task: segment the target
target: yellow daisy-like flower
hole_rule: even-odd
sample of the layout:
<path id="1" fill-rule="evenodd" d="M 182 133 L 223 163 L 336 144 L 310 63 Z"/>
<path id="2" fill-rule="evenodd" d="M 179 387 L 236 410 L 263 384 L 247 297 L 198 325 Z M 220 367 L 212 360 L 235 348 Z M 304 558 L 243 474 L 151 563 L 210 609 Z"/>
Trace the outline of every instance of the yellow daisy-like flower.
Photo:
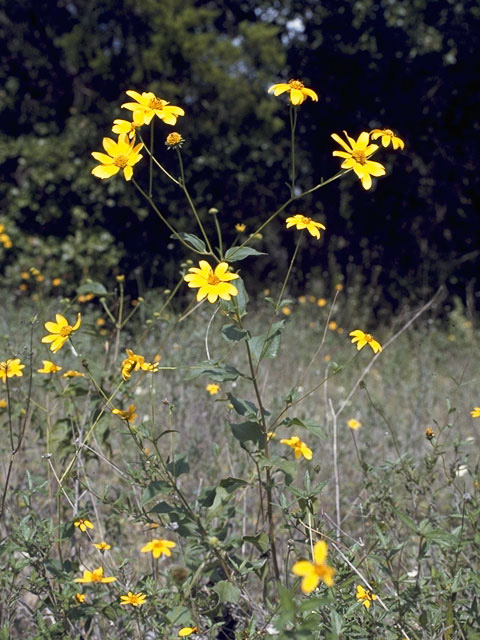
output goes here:
<path id="1" fill-rule="evenodd" d="M 104 551 L 109 550 L 111 547 L 111 545 L 110 545 L 104 541 L 100 542 L 102 543 L 93 543 L 93 546 L 99 550 Z"/>
<path id="2" fill-rule="evenodd" d="M 480 407 L 474 407 L 474 409 L 470 412 L 473 418 L 480 418 Z M 1 368 L 0 371 L 1 373 Z"/>
<path id="3" fill-rule="evenodd" d="M 354 330 L 348 335 L 352 336 L 351 342 L 357 346 L 357 350 L 361 350 L 364 346 L 368 344 L 374 352 L 374 353 L 381 352 L 382 348 L 379 342 L 373 338 L 371 334 L 365 333 L 360 330 Z"/>
<path id="4" fill-rule="evenodd" d="M 338 324 L 334 321 L 330 321 L 328 324 L 328 328 L 332 331 L 334 331 L 338 328 Z"/>
<path id="5" fill-rule="evenodd" d="M 135 412 L 136 408 L 134 404 L 130 404 L 129 408 L 126 410 L 113 409 L 112 412 L 113 414 L 117 415 L 123 420 L 130 422 L 134 420 L 137 416 Z"/>
<path id="6" fill-rule="evenodd" d="M 69 370 L 65 372 L 64 372 L 61 377 L 64 378 L 83 377 L 85 377 L 85 374 L 83 372 L 79 372 L 74 370 Z"/>
<path id="7" fill-rule="evenodd" d="M 292 105 L 300 105 L 309 97 L 314 101 L 318 101 L 318 95 L 312 89 L 306 88 L 302 82 L 298 80 L 292 79 L 287 83 L 278 83 L 269 88 L 268 93 L 274 92 L 275 97 L 289 91 L 289 98 Z"/>
<path id="8" fill-rule="evenodd" d="M 168 149 L 181 148 L 184 142 L 185 142 L 181 135 L 177 132 L 172 132 L 166 137 L 165 144 L 166 145 Z"/>
<path id="9" fill-rule="evenodd" d="M 211 395 L 215 395 L 219 393 L 221 387 L 217 384 L 211 383 L 206 385 L 205 390 Z"/>
<path id="10" fill-rule="evenodd" d="M 129 121 L 121 119 L 115 119 L 112 129 L 112 132 L 118 134 L 127 134 L 130 140 L 135 140 L 137 130 L 142 126 L 143 122 L 143 118 L 140 112 L 134 112 L 132 121 Z"/>
<path id="11" fill-rule="evenodd" d="M 435 432 L 431 427 L 427 427 L 425 430 L 425 438 L 431 441 L 434 437 L 435 439 Z"/>
<path id="12" fill-rule="evenodd" d="M 121 599 L 120 605 L 131 605 L 135 607 L 140 606 L 144 604 L 146 600 L 146 595 L 140 592 L 135 594 L 135 593 L 129 591 L 127 595 L 120 596 L 120 601 Z"/>
<path id="13" fill-rule="evenodd" d="M 55 373 L 61 370 L 63 368 L 57 365 L 56 366 L 53 362 L 46 360 L 42 360 L 43 364 L 43 368 L 37 370 L 38 373 L 49 374 Z"/>
<path id="14" fill-rule="evenodd" d="M 8 378 L 15 377 L 22 377 L 23 375 L 22 370 L 25 366 L 18 357 L 14 359 L 8 359 L 5 361 L 0 362 L 0 378 L 4 384 Z"/>
<path id="15" fill-rule="evenodd" d="M 371 140 L 375 140 L 381 136 L 381 142 L 383 147 L 388 147 L 391 143 L 394 150 L 399 148 L 403 150 L 405 145 L 403 140 L 395 135 L 393 131 L 389 129 L 375 129 L 370 132 Z"/>
<path id="16" fill-rule="evenodd" d="M 247 227 L 247 225 L 242 222 L 237 222 L 237 223 L 235 226 L 235 231 L 238 231 L 238 233 L 243 233 Z"/>
<path id="17" fill-rule="evenodd" d="M 76 601 L 81 604 L 82 603 L 85 601 L 86 595 L 87 594 L 77 593 L 76 592 L 75 597 Z"/>
<path id="18" fill-rule="evenodd" d="M 64 316 L 60 314 L 56 314 L 56 322 L 47 322 L 43 325 L 50 335 L 44 336 L 41 340 L 42 343 L 50 343 L 50 349 L 54 354 L 61 349 L 61 348 L 69 338 L 72 332 L 76 331 L 80 327 L 81 321 L 81 314 L 78 313 L 75 325 L 70 326 Z"/>
<path id="19" fill-rule="evenodd" d="M 312 450 L 297 436 L 294 436 L 288 439 L 281 439 L 280 443 L 290 446 L 294 449 L 295 458 L 298 459 L 302 456 L 307 460 L 311 460 L 313 456 Z"/>
<path id="20" fill-rule="evenodd" d="M 60 285 L 62 282 L 61 278 L 60 278 L 57 277 L 52 279 L 52 286 L 56 287 L 60 286 Z"/>
<path id="21" fill-rule="evenodd" d="M 354 430 L 358 430 L 361 426 L 362 428 L 362 423 L 356 419 L 352 418 L 347 421 L 347 425 L 350 429 Z"/>
<path id="22" fill-rule="evenodd" d="M 318 239 L 320 238 L 320 233 L 319 229 L 325 230 L 326 228 L 322 223 L 316 222 L 312 220 L 312 219 L 301 214 L 297 214 L 286 219 L 286 227 L 288 228 L 294 226 L 299 230 L 307 229 L 310 234 L 314 237 Z"/>
<path id="23" fill-rule="evenodd" d="M 371 605 L 373 601 L 378 599 L 378 597 L 370 591 L 364 588 L 360 585 L 356 585 L 356 599 L 362 602 L 363 606 L 368 609 Z"/>
<path id="24" fill-rule="evenodd" d="M 144 92 L 141 94 L 133 90 L 125 91 L 129 97 L 133 98 L 137 102 L 121 104 L 122 108 L 126 108 L 134 113 L 139 121 L 141 120 L 143 124 L 149 124 L 155 115 L 156 115 L 167 124 L 171 125 L 175 125 L 178 117 L 186 115 L 182 108 L 172 105 L 168 102 L 155 96 L 153 92 Z"/>
<path id="25" fill-rule="evenodd" d="M 4 399 L 0 399 L 0 409 L 3 409 L 7 407 L 7 401 Z"/>
<path id="26" fill-rule="evenodd" d="M 128 380 L 133 372 L 140 370 L 155 372 L 157 372 L 159 366 L 158 362 L 154 363 L 146 362 L 143 356 L 136 354 L 134 354 L 132 350 L 126 349 L 127 354 L 127 358 L 123 360 L 122 365 L 121 373 L 124 380 Z"/>
<path id="27" fill-rule="evenodd" d="M 232 296 L 238 295 L 238 289 L 229 281 L 239 278 L 238 274 L 228 272 L 229 266 L 226 262 L 219 263 L 214 270 L 206 260 L 200 260 L 199 267 L 191 267 L 188 274 L 183 277 L 190 288 L 199 288 L 196 298 L 199 302 L 206 297 L 210 303 L 216 302 L 219 297 L 224 300 L 230 300 Z"/>
<path id="28" fill-rule="evenodd" d="M 118 136 L 118 143 L 110 138 L 103 138 L 103 146 L 108 155 L 95 151 L 91 153 L 95 160 L 99 161 L 101 164 L 93 168 L 91 172 L 93 175 L 102 179 L 106 179 L 116 175 L 122 168 L 124 176 L 127 181 L 131 180 L 133 176 L 133 166 L 141 160 L 142 156 L 139 152 L 144 145 L 140 143 L 134 146 L 134 140 L 129 141 L 128 135 L 124 133 Z"/>
<path id="29" fill-rule="evenodd" d="M 82 532 L 86 532 L 87 528 L 89 529 L 93 529 L 95 527 L 94 526 L 92 522 L 86 519 L 81 518 L 74 522 L 74 526 L 79 528 Z"/>
<path id="30" fill-rule="evenodd" d="M 333 156 L 338 156 L 346 159 L 341 164 L 342 169 L 353 169 L 357 176 L 361 180 L 363 188 L 368 190 L 372 185 L 372 181 L 371 176 L 379 177 L 385 174 L 385 167 L 381 164 L 367 159 L 378 149 L 378 145 L 374 144 L 369 144 L 370 138 L 368 132 L 362 132 L 356 141 L 352 138 L 344 131 L 349 144 L 342 140 L 339 135 L 334 133 L 330 136 L 346 150 L 344 151 L 333 150 Z"/>
<path id="31" fill-rule="evenodd" d="M 179 630 L 178 635 L 178 636 L 182 637 L 186 637 L 199 632 L 199 628 L 196 626 L 192 627 L 184 627 Z"/>
<path id="32" fill-rule="evenodd" d="M 175 542 L 163 539 L 153 539 L 141 548 L 141 552 L 144 553 L 151 551 L 154 558 L 158 558 L 162 555 L 171 556 L 171 552 L 170 549 L 176 546 Z"/>
<path id="33" fill-rule="evenodd" d="M 79 583 L 90 583 L 95 582 L 106 583 L 110 583 L 116 581 L 116 577 L 103 577 L 103 567 L 99 567 L 93 571 L 84 570 L 83 577 L 74 579 L 74 582 Z"/>
<path id="34" fill-rule="evenodd" d="M 304 594 L 308 594 L 315 590 L 321 579 L 329 587 L 333 586 L 333 577 L 336 569 L 326 564 L 327 553 L 328 553 L 326 541 L 319 541 L 314 545 L 313 554 L 313 563 L 309 561 L 304 560 L 296 562 L 292 568 L 292 572 L 296 575 L 302 577 L 301 588 Z"/>

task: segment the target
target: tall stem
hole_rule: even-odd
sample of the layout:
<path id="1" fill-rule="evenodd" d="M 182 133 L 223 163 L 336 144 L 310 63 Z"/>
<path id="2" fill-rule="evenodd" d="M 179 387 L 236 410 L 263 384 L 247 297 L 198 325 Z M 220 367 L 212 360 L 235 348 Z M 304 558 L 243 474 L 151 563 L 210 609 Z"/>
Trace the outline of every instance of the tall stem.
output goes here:
<path id="1" fill-rule="evenodd" d="M 289 112 L 290 116 L 291 138 L 291 196 L 294 197 L 295 183 L 295 134 L 297 119 L 297 111 L 295 107 L 291 103 Z"/>
<path id="2" fill-rule="evenodd" d="M 150 151 L 149 174 L 149 195 L 151 199 L 153 195 L 153 166 L 154 144 L 154 119 L 152 119 L 150 129 Z"/>

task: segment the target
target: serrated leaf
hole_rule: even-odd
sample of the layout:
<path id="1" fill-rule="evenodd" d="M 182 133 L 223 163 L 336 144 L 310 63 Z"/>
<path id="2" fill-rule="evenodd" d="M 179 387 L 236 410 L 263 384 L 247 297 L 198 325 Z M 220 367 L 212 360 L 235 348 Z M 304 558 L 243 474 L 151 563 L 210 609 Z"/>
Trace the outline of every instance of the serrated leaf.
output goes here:
<path id="1" fill-rule="evenodd" d="M 248 336 L 248 331 L 240 329 L 234 325 L 224 325 L 222 329 L 222 336 L 226 341 L 231 342 L 236 342 L 240 341 L 244 339 Z"/>
<path id="2" fill-rule="evenodd" d="M 241 593 L 240 589 L 231 583 L 225 580 L 217 582 L 213 588 L 219 597 L 221 603 L 230 603 L 237 604 L 240 599 Z"/>
<path id="3" fill-rule="evenodd" d="M 185 232 L 179 232 L 176 234 L 172 234 L 170 237 L 178 240 L 178 236 L 180 236 L 184 242 L 185 242 L 198 251 L 205 253 L 207 253 L 206 245 L 203 240 L 202 240 L 197 236 L 193 234 Z"/>
<path id="4" fill-rule="evenodd" d="M 233 247 L 229 248 L 225 254 L 225 260 L 228 262 L 234 262 L 242 260 L 250 256 L 256 256 L 267 255 L 266 253 L 262 252 L 247 246 L 243 247 Z"/>

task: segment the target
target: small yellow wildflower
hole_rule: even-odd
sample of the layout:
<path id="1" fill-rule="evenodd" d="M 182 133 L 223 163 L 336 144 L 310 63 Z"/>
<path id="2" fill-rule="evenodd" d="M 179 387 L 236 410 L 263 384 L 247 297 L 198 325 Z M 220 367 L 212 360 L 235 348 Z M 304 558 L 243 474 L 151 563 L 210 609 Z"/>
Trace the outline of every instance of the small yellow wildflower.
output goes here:
<path id="1" fill-rule="evenodd" d="M 270 87 L 268 91 L 269 93 L 273 92 L 275 96 L 277 96 L 289 91 L 289 98 L 292 105 L 300 105 L 309 97 L 314 101 L 318 101 L 318 96 L 316 92 L 311 89 L 305 87 L 301 81 L 293 79 L 290 79 L 288 83 L 279 83 Z"/>
<path id="2" fill-rule="evenodd" d="M 369 134 L 366 132 L 362 132 L 356 141 L 343 131 L 348 141 L 349 145 L 336 134 L 330 136 L 346 150 L 344 151 L 333 150 L 333 156 L 338 156 L 344 158 L 340 168 L 353 170 L 361 181 L 363 188 L 367 190 L 372 186 L 372 181 L 371 176 L 379 177 L 385 174 L 385 167 L 381 164 L 367 159 L 378 149 L 378 145 L 374 144 L 369 144 Z"/>
<path id="3" fill-rule="evenodd" d="M 0 362 L 0 378 L 4 384 L 8 378 L 15 377 L 22 377 L 23 375 L 22 370 L 25 366 L 18 357 L 14 359 L 8 359 L 5 361 Z"/>
<path id="4" fill-rule="evenodd" d="M 64 316 L 60 314 L 56 314 L 56 322 L 47 322 L 43 325 L 50 335 L 44 336 L 41 340 L 42 343 L 50 343 L 50 350 L 54 353 L 60 350 L 65 343 L 69 338 L 72 332 L 76 331 L 80 327 L 81 321 L 81 314 L 78 312 L 76 324 L 71 327 Z"/>
<path id="5" fill-rule="evenodd" d="M 43 364 L 43 368 L 37 370 L 38 373 L 49 374 L 55 373 L 61 370 L 63 368 L 60 366 L 56 365 L 52 362 L 47 360 L 42 360 Z"/>
<path id="6" fill-rule="evenodd" d="M 116 577 L 103 577 L 103 567 L 99 567 L 93 571 L 84 570 L 83 577 L 74 579 L 74 582 L 79 583 L 90 583 L 95 582 L 106 583 L 110 583 L 116 581 Z"/>
<path id="7" fill-rule="evenodd" d="M 304 295 L 300 295 L 298 298 L 298 302 L 301 304 L 305 304 L 307 300 L 306 296 Z"/>
<path id="8" fill-rule="evenodd" d="M 272 439 L 276 438 L 276 433 L 272 431 L 268 431 L 266 435 L 267 436 L 267 440 L 270 441 Z"/>
<path id="9" fill-rule="evenodd" d="M 243 223 L 239 223 L 235 224 L 235 230 L 240 233 L 244 232 L 246 229 L 246 225 Z"/>
<path id="10" fill-rule="evenodd" d="M 336 322 L 334 321 L 330 321 L 328 325 L 328 328 L 333 331 L 335 331 L 336 330 L 338 326 Z"/>
<path id="11" fill-rule="evenodd" d="M 45 279 L 44 275 L 42 274 L 41 274 L 37 276 L 36 277 L 37 282 L 41 282 L 40 283 L 44 281 Z"/>
<path id="12" fill-rule="evenodd" d="M 328 553 L 326 541 L 319 541 L 315 543 L 313 551 L 313 563 L 305 560 L 296 562 L 292 568 L 292 572 L 296 575 L 302 577 L 301 590 L 306 594 L 310 593 L 315 590 L 321 579 L 329 587 L 333 586 L 333 577 L 336 569 L 326 564 L 327 553 Z"/>
<path id="13" fill-rule="evenodd" d="M 154 363 L 146 362 L 143 356 L 136 354 L 134 354 L 132 350 L 126 349 L 127 354 L 127 358 L 123 360 L 121 370 L 122 376 L 124 380 L 128 380 L 131 376 L 132 373 L 141 370 L 154 372 L 158 372 L 158 363 Z"/>
<path id="14" fill-rule="evenodd" d="M 25 283 L 21 283 L 19 286 L 20 291 L 27 291 L 28 289 L 28 285 Z"/>
<path id="15" fill-rule="evenodd" d="M 369 590 L 363 588 L 361 585 L 357 585 L 356 590 L 356 599 L 363 603 L 364 608 L 370 608 L 373 601 L 379 598 Z"/>
<path id="16" fill-rule="evenodd" d="M 350 429 L 354 430 L 358 430 L 361 426 L 362 428 L 362 424 L 359 420 L 352 418 L 347 421 L 347 425 Z"/>
<path id="17" fill-rule="evenodd" d="M 122 108 L 126 108 L 134 113 L 134 119 L 136 113 L 137 121 L 148 125 L 155 115 L 167 124 L 171 125 L 175 125 L 178 117 L 186 114 L 182 108 L 172 105 L 168 102 L 155 96 L 153 92 L 144 92 L 141 94 L 133 90 L 125 91 L 129 97 L 133 98 L 137 102 L 121 104 Z"/>
<path id="18" fill-rule="evenodd" d="M 60 278 L 57 277 L 52 279 L 52 285 L 53 287 L 57 287 L 60 286 L 61 282 L 62 282 L 61 278 Z"/>
<path id="19" fill-rule="evenodd" d="M 381 136 L 381 142 L 383 147 L 388 147 L 391 143 L 394 150 L 399 148 L 403 150 L 405 145 L 403 140 L 395 135 L 393 131 L 389 129 L 375 129 L 370 132 L 371 140 L 375 140 Z"/>
<path id="20" fill-rule="evenodd" d="M 86 597 L 86 594 L 78 593 L 76 593 L 75 598 L 76 599 L 79 604 L 80 602 L 80 604 L 84 602 Z"/>
<path id="21" fill-rule="evenodd" d="M 124 420 L 128 422 L 132 422 L 137 416 L 135 412 L 136 408 L 134 404 L 130 404 L 129 408 L 126 410 L 112 409 L 112 413 L 119 416 L 122 420 Z"/>
<path id="22" fill-rule="evenodd" d="M 127 595 L 120 596 L 121 601 L 120 604 L 123 605 L 131 605 L 135 607 L 145 604 L 146 599 L 146 595 L 141 592 L 135 594 L 135 593 L 129 591 Z"/>
<path id="23" fill-rule="evenodd" d="M 132 121 L 129 121 L 121 119 L 114 119 L 114 125 L 112 128 L 112 132 L 118 134 L 127 134 L 130 140 L 134 140 L 136 136 L 137 130 L 142 126 L 143 122 L 143 118 L 140 112 L 134 112 Z"/>
<path id="24" fill-rule="evenodd" d="M 109 550 L 111 547 L 111 545 L 110 545 L 104 541 L 100 542 L 102 543 L 93 543 L 93 546 L 99 550 L 104 551 Z"/>
<path id="25" fill-rule="evenodd" d="M 199 633 L 199 628 L 196 626 L 192 627 L 184 627 L 179 630 L 178 635 L 178 636 L 182 637 L 186 637 L 194 633 Z"/>
<path id="26" fill-rule="evenodd" d="M 425 438 L 431 441 L 435 436 L 435 432 L 434 431 L 431 427 L 427 427 L 425 430 Z"/>
<path id="27" fill-rule="evenodd" d="M 286 316 L 290 316 L 292 312 L 291 308 L 287 306 L 285 306 L 281 308 L 281 312 Z"/>
<path id="28" fill-rule="evenodd" d="M 65 372 L 64 372 L 61 377 L 64 378 L 83 377 L 85 377 L 85 373 L 76 371 L 74 370 L 69 370 Z"/>
<path id="29" fill-rule="evenodd" d="M 183 277 L 190 288 L 199 288 L 196 298 L 199 302 L 206 297 L 210 303 L 216 302 L 219 297 L 224 300 L 230 300 L 232 296 L 238 295 L 238 289 L 229 281 L 239 278 L 238 274 L 228 272 L 229 266 L 226 262 L 219 263 L 214 270 L 206 260 L 199 260 L 199 267 L 191 267 L 188 274 Z"/>
<path id="30" fill-rule="evenodd" d="M 470 412 L 473 418 L 480 418 L 480 407 L 474 407 L 474 409 Z"/>
<path id="31" fill-rule="evenodd" d="M 3 409 L 7 407 L 7 401 L 4 399 L 0 399 L 0 409 Z"/>
<path id="32" fill-rule="evenodd" d="M 28 280 L 30 277 L 30 276 L 29 272 L 21 272 L 21 274 L 20 274 L 22 279 L 24 279 Z"/>
<path id="33" fill-rule="evenodd" d="M 181 135 L 177 132 L 172 132 L 166 137 L 165 144 L 166 145 L 168 149 L 181 148 L 183 144 L 185 141 Z"/>
<path id="34" fill-rule="evenodd" d="M 293 436 L 288 439 L 281 439 L 280 443 L 290 446 L 294 449 L 295 458 L 298 459 L 302 456 L 307 460 L 311 460 L 313 456 L 313 452 L 298 436 Z"/>
<path id="35" fill-rule="evenodd" d="M 325 230 L 326 228 L 322 223 L 316 222 L 312 220 L 312 219 L 301 214 L 297 214 L 286 219 L 286 227 L 288 228 L 292 226 L 295 226 L 297 230 L 307 229 L 310 234 L 314 237 L 318 239 L 320 238 L 320 233 L 319 229 Z"/>
<path id="36" fill-rule="evenodd" d="M 339 283 L 335 285 L 335 289 L 336 291 L 341 292 L 343 289 L 343 284 Z"/>
<path id="37" fill-rule="evenodd" d="M 90 294 L 92 293 L 88 294 L 84 294 L 78 295 L 77 300 L 77 301 L 81 303 L 85 303 L 90 301 L 95 297 L 94 294 Z"/>
<path id="38" fill-rule="evenodd" d="M 158 558 L 162 555 L 171 556 L 171 552 L 170 549 L 175 547 L 176 543 L 168 540 L 162 539 L 153 539 L 141 548 L 141 552 L 144 553 L 151 551 L 154 558 Z"/>
<path id="39" fill-rule="evenodd" d="M 93 529 L 94 527 L 93 523 L 90 521 L 86 519 L 81 518 L 79 519 L 73 523 L 75 527 L 78 527 L 82 532 L 86 532 L 87 528 L 89 529 Z"/>
<path id="40" fill-rule="evenodd" d="M 110 138 L 103 138 L 102 144 L 108 155 L 95 151 L 91 153 L 94 159 L 101 163 L 92 169 L 91 173 L 95 176 L 101 179 L 107 179 L 115 175 L 122 169 L 125 180 L 130 181 L 133 176 L 133 166 L 141 160 L 142 156 L 139 152 L 144 145 L 140 143 L 134 146 L 134 141 L 129 141 L 128 134 L 119 134 L 117 143 Z"/>
<path id="41" fill-rule="evenodd" d="M 0 241 L 3 244 L 4 248 L 8 249 L 12 247 L 13 246 L 12 243 L 11 239 L 9 235 L 5 233 L 1 233 L 0 236 Z"/>
<path id="42" fill-rule="evenodd" d="M 327 302 L 328 301 L 324 298 L 319 298 L 317 301 L 317 305 L 318 307 L 322 307 L 326 306 Z"/>
<path id="43" fill-rule="evenodd" d="M 352 336 L 351 342 L 353 344 L 357 343 L 357 350 L 361 350 L 364 346 L 368 344 L 374 352 L 374 353 L 381 352 L 382 348 L 379 342 L 374 339 L 371 335 L 364 332 L 360 330 L 354 330 L 348 335 Z"/>
<path id="44" fill-rule="evenodd" d="M 206 385 L 205 390 L 211 395 L 215 395 L 219 393 L 221 387 L 220 386 L 220 385 L 212 383 L 210 383 Z"/>

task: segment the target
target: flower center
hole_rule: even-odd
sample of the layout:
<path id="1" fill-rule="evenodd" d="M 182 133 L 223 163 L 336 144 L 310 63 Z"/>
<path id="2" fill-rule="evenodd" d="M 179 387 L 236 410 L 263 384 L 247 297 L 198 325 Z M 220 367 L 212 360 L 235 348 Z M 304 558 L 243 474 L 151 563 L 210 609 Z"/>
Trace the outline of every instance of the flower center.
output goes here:
<path id="1" fill-rule="evenodd" d="M 389 137 L 393 137 L 394 135 L 393 131 L 388 129 L 384 129 L 386 130 L 383 130 L 383 134 L 389 136 Z"/>
<path id="2" fill-rule="evenodd" d="M 155 97 L 150 100 L 149 105 L 148 105 L 150 109 L 159 109 L 159 110 L 163 109 L 163 108 L 166 103 L 165 101 L 159 98 Z"/>
<path id="3" fill-rule="evenodd" d="M 68 337 L 71 333 L 73 328 L 67 325 L 61 328 L 59 334 L 62 337 Z"/>
<path id="4" fill-rule="evenodd" d="M 300 90 L 304 88 L 304 84 L 301 81 L 292 79 L 288 83 L 292 89 L 295 89 Z"/>
<path id="5" fill-rule="evenodd" d="M 311 218 L 303 216 L 301 216 L 301 222 L 306 225 L 310 224 L 311 222 Z"/>
<path id="6" fill-rule="evenodd" d="M 373 337 L 370 335 L 372 334 L 366 334 L 365 333 L 364 338 L 368 344 L 369 343 L 373 340 Z"/>
<path id="7" fill-rule="evenodd" d="M 113 163 L 116 167 L 120 167 L 122 169 L 127 166 L 128 160 L 127 156 L 121 155 L 117 156 L 115 156 Z"/>
<path id="8" fill-rule="evenodd" d="M 353 150 L 351 154 L 354 160 L 358 163 L 362 165 L 365 165 L 367 161 L 367 157 L 364 150 Z"/>
<path id="9" fill-rule="evenodd" d="M 208 276 L 208 284 L 211 285 L 215 286 L 221 283 L 220 279 L 214 273 L 210 273 Z"/>

